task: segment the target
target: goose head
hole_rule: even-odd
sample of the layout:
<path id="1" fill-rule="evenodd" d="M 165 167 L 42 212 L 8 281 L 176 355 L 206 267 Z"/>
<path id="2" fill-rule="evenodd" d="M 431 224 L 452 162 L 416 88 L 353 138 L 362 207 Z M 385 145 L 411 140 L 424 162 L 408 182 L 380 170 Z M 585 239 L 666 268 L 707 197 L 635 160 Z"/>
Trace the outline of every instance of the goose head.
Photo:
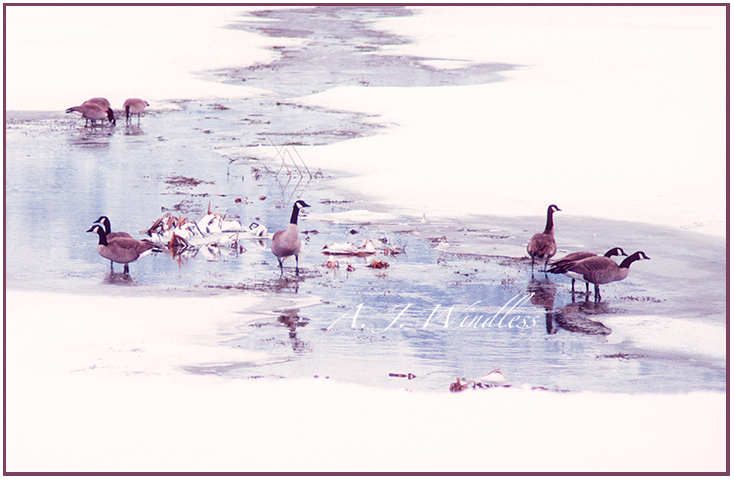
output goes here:
<path id="1" fill-rule="evenodd" d="M 311 206 L 304 201 L 299 199 L 299 200 L 295 202 L 294 207 L 301 209 L 306 207 L 310 207 Z"/>
<path id="2" fill-rule="evenodd" d="M 624 261 L 618 266 L 621 268 L 628 268 L 635 261 L 644 259 L 651 260 L 643 251 L 638 251 L 624 259 Z"/>
<path id="3" fill-rule="evenodd" d="M 113 110 L 111 108 L 107 108 L 107 114 L 109 122 L 113 125 L 117 124 L 116 123 Z"/>
<path id="4" fill-rule="evenodd" d="M 94 223 L 96 225 L 98 224 L 104 227 L 106 233 L 109 233 L 111 230 L 111 223 L 108 217 L 104 216 L 100 216 Z"/>
<path id="5" fill-rule="evenodd" d="M 87 233 L 97 233 L 99 236 L 99 241 L 100 245 L 107 245 L 107 236 L 104 228 L 102 225 L 95 223 L 91 228 L 87 230 Z"/>
<path id="6" fill-rule="evenodd" d="M 607 251 L 605 254 L 606 257 L 617 256 L 627 256 L 627 255 L 621 247 L 616 247 Z"/>

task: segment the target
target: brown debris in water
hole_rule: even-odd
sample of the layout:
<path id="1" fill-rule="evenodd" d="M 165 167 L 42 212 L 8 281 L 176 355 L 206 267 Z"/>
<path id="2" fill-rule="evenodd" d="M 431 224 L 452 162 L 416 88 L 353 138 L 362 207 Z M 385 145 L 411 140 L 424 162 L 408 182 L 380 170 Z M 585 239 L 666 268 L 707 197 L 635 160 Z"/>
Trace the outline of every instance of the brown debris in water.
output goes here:
<path id="1" fill-rule="evenodd" d="M 383 260 L 379 259 L 373 259 L 367 266 L 371 268 L 378 269 L 382 269 L 387 268 L 389 267 L 389 263 Z"/>
<path id="2" fill-rule="evenodd" d="M 471 383 L 474 383 L 472 381 L 468 381 L 466 384 L 462 384 L 461 379 L 457 376 L 456 382 L 450 384 L 450 392 L 459 392 L 467 389 Z"/>
<path id="3" fill-rule="evenodd" d="M 191 177 L 187 177 L 180 175 L 174 175 L 165 180 L 165 183 L 178 186 L 197 186 L 201 184 L 212 184 L 215 182 L 209 182 L 202 180 L 198 180 Z"/>

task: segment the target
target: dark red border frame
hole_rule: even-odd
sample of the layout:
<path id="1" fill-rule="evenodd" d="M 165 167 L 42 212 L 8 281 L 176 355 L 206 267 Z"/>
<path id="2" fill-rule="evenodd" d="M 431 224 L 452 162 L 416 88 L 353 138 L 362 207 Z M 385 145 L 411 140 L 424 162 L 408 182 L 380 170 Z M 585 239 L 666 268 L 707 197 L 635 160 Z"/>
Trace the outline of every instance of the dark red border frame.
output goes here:
<path id="1" fill-rule="evenodd" d="M 730 476 L 730 408 L 731 404 L 730 361 L 730 234 L 731 230 L 730 175 L 730 3 L 724 3 L 392 3 L 354 3 L 341 5 L 357 6 L 393 5 L 400 6 L 512 6 L 658 6 L 662 7 L 679 6 L 717 6 L 726 8 L 726 232 L 726 287 L 727 291 L 726 334 L 727 361 L 726 366 L 726 470 L 722 472 L 540 472 L 335 472 L 7 472 L 6 467 L 6 322 L 6 233 L 3 227 L 3 433 L 3 476 L 236 476 L 246 475 L 255 476 L 367 476 L 384 475 L 407 476 L 551 476 L 616 476 L 621 475 L 664 476 Z M 3 3 L 3 124 L 7 123 L 6 98 L 6 8 L 10 6 L 232 6 L 262 7 L 283 6 L 334 6 L 340 3 L 100 3 Z M 3 129 L 3 186 L 6 178 L 6 158 L 5 153 L 6 133 Z M 6 208 L 6 192 L 3 188 L 3 224 L 5 228 Z"/>

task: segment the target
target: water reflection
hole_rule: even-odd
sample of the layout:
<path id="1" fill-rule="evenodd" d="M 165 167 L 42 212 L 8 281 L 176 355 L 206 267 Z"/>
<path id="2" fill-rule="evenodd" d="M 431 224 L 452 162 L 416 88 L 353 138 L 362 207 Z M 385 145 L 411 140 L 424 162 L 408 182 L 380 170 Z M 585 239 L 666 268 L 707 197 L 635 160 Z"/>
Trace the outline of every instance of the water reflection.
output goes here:
<path id="1" fill-rule="evenodd" d="M 556 285 L 550 279 L 546 278 L 540 280 L 532 278 L 527 288 L 528 295 L 532 304 L 538 306 L 543 307 L 546 311 L 553 310 L 556 293 Z"/>
<path id="2" fill-rule="evenodd" d="M 140 135 L 144 135 L 145 133 L 143 129 L 141 128 L 139 124 L 126 124 L 123 130 L 123 135 L 135 136 Z"/>
<path id="3" fill-rule="evenodd" d="M 287 327 L 292 348 L 294 353 L 301 354 L 309 352 L 311 349 L 309 343 L 298 338 L 296 330 L 299 327 L 304 327 L 308 325 L 308 321 L 300 318 L 299 313 L 300 309 L 287 309 L 278 316 L 278 322 Z"/>
<path id="4" fill-rule="evenodd" d="M 70 134 L 67 138 L 67 142 L 71 145 L 75 147 L 95 149 L 109 148 L 111 140 L 114 135 L 114 126 L 92 126 L 75 130 L 71 130 Z"/>
<path id="5" fill-rule="evenodd" d="M 127 273 L 121 273 L 109 272 L 103 277 L 102 283 L 106 285 L 130 286 L 135 283 L 132 277 Z"/>
<path id="6" fill-rule="evenodd" d="M 611 329 L 605 326 L 603 323 L 592 320 L 591 316 L 605 313 L 609 313 L 609 310 L 601 304 L 587 302 L 581 303 L 573 302 L 553 312 L 553 320 L 559 327 L 571 332 L 575 332 L 593 335 L 610 335 Z"/>
<path id="7" fill-rule="evenodd" d="M 546 329 L 547 334 L 556 334 L 559 328 L 567 331 L 592 335 L 608 335 L 612 330 L 600 322 L 591 319 L 593 315 L 603 314 L 613 312 L 605 304 L 589 301 L 588 295 L 583 303 L 576 303 L 574 296 L 571 303 L 559 308 L 554 307 L 557 288 L 555 284 L 547 278 L 540 280 L 532 278 L 527 288 L 527 292 L 532 304 L 545 309 Z"/>
<path id="8" fill-rule="evenodd" d="M 552 334 L 556 332 L 553 322 L 553 309 L 556 293 L 556 285 L 547 278 L 541 279 L 537 279 L 531 275 L 531 280 L 527 288 L 527 293 L 533 305 L 544 308 L 546 321 L 546 330 L 548 334 Z"/>

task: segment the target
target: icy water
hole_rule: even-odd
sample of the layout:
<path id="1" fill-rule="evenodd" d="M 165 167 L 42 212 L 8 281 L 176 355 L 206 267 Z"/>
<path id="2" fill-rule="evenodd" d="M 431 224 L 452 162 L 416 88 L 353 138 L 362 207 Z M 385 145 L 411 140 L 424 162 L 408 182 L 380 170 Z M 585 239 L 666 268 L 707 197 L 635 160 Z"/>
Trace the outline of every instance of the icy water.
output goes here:
<path id="1" fill-rule="evenodd" d="M 259 22 L 240 21 L 235 26 L 274 36 L 305 39 L 302 47 L 280 48 L 284 56 L 274 64 L 209 73 L 216 79 L 268 88 L 272 96 L 212 102 L 183 99 L 178 110 L 150 113 L 126 126 L 122 118 L 115 127 L 85 128 L 81 119 L 60 113 L 10 113 L 6 131 L 6 288 L 112 295 L 256 295 L 262 300 L 255 311 L 242 312 L 242 323 L 231 331 L 217 332 L 222 344 L 270 353 L 270 360 L 259 363 L 178 364 L 188 373 L 238 378 L 325 377 L 370 385 L 445 392 L 456 378 L 476 379 L 499 367 L 510 384 L 571 391 L 668 392 L 725 388 L 725 240 L 642 224 L 613 222 L 557 214 L 556 225 L 559 255 L 576 250 L 604 251 L 614 246 L 645 251 L 652 260 L 634 263 L 628 280 L 603 287 L 601 304 L 571 298 L 569 278 L 531 273 L 524 247 L 532 233 L 542 230 L 544 218 L 468 217 L 442 221 L 392 215 L 379 204 L 333 188 L 334 173 L 318 170 L 318 158 L 300 157 L 299 145 L 322 145 L 379 132 L 385 128 L 364 114 L 300 106 L 290 98 L 339 85 L 392 86 L 459 85 L 497 81 L 505 65 L 482 65 L 447 71 L 428 66 L 428 59 L 368 55 L 383 46 L 408 40 L 371 29 L 368 21 L 380 15 L 410 15 L 404 8 L 352 9 L 319 8 L 261 12 Z M 291 258 L 282 279 L 268 242 L 244 240 L 235 248 L 202 248 L 177 257 L 168 251 L 133 263 L 130 276 L 109 272 L 109 263 L 97 255 L 95 236 L 85 232 L 100 214 L 110 216 L 113 228 L 139 236 L 165 213 L 197 219 L 210 209 L 247 225 L 255 221 L 273 232 L 287 224 L 293 202 L 300 197 L 310 204 L 298 224 L 305 240 L 298 278 Z M 329 267 L 320 249 L 335 242 L 360 243 L 367 239 L 381 240 L 392 249 L 366 258 L 337 256 L 338 268 Z M 305 175 L 283 169 L 277 152 L 284 147 Z M 368 268 L 374 258 L 390 264 L 386 269 Z M 53 240 L 39 247 L 37 239 L 40 232 Z"/>

